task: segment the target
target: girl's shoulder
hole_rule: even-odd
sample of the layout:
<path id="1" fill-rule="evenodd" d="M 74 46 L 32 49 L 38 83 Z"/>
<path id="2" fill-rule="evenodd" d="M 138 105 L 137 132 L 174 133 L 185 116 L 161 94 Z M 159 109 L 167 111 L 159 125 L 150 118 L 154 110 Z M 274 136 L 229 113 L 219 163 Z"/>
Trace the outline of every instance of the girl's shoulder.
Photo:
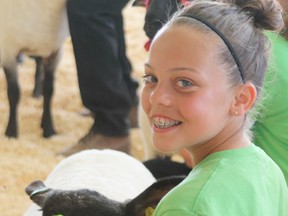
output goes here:
<path id="1" fill-rule="evenodd" d="M 273 161 L 259 148 L 252 144 L 251 146 L 235 150 L 224 151 L 207 158 L 194 168 L 186 179 L 166 195 L 157 208 L 157 212 L 169 212 L 162 215 L 178 215 L 177 212 L 183 215 L 226 215 L 240 215 L 251 215 L 260 216 L 269 211 L 273 216 L 278 205 L 284 205 L 287 201 L 287 197 L 282 200 L 279 197 L 279 188 L 287 188 L 283 176 Z M 261 206 L 261 209 L 255 208 L 255 206 Z M 244 208 L 245 212 L 241 212 Z"/>

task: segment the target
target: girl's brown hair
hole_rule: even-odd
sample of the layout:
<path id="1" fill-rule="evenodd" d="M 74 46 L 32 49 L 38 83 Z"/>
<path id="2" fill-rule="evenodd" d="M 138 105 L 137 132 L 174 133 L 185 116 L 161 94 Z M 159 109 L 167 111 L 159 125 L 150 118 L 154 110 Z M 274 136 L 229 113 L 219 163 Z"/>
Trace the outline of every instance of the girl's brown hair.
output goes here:
<path id="1" fill-rule="evenodd" d="M 178 26 L 191 27 L 195 30 L 207 35 L 218 43 L 219 63 L 223 65 L 226 69 L 228 78 L 231 82 L 231 87 L 239 85 L 249 81 L 255 85 L 257 92 L 257 99 L 259 99 L 268 62 L 268 56 L 270 49 L 270 44 L 267 38 L 263 33 L 264 30 L 268 30 L 280 32 L 283 27 L 283 13 L 280 5 L 277 0 L 193 0 L 191 5 L 185 7 L 176 13 L 166 25 L 169 26 Z M 243 126 L 248 137 L 253 138 L 250 129 L 258 114 L 255 110 L 245 117 L 245 123 Z"/>
<path id="2" fill-rule="evenodd" d="M 208 34 L 212 37 L 216 35 L 213 28 L 217 29 L 228 41 L 231 45 L 235 53 L 232 54 L 221 38 L 219 36 L 219 62 L 227 67 L 227 74 L 231 80 L 232 85 L 236 85 L 248 81 L 252 82 L 255 86 L 259 95 L 263 82 L 265 72 L 267 67 L 268 53 L 270 45 L 266 37 L 263 33 L 263 30 L 281 31 L 283 24 L 282 10 L 277 0 L 220 0 L 216 1 L 194 0 L 191 4 L 174 15 L 168 25 L 189 25 L 204 33 Z M 211 29 L 200 21 L 192 18 L 187 18 L 186 16 L 197 17 L 207 22 L 213 26 Z M 238 59 L 243 71 L 240 73 L 239 68 L 235 61 L 235 55 Z"/>

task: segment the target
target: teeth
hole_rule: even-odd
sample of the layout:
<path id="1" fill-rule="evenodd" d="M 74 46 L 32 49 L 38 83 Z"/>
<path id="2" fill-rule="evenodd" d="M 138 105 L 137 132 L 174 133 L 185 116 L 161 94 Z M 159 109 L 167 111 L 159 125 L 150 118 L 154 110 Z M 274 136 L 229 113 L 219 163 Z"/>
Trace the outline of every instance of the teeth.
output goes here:
<path id="1" fill-rule="evenodd" d="M 168 128 L 173 126 L 176 125 L 180 124 L 180 122 L 178 121 L 170 120 L 158 117 L 154 117 L 156 118 L 153 118 L 153 125 L 154 123 L 155 127 L 160 128 Z"/>

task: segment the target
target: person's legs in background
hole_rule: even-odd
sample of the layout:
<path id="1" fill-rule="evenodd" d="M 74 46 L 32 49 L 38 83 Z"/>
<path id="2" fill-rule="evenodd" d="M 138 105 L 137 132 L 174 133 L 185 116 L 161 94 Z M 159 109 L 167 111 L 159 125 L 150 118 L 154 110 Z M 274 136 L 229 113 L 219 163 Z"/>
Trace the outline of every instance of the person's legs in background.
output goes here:
<path id="1" fill-rule="evenodd" d="M 123 17 L 121 14 L 117 17 L 115 17 L 116 31 L 117 29 L 118 36 L 119 54 L 120 62 L 122 66 L 123 70 L 123 77 L 128 88 L 132 101 L 132 107 L 129 114 L 130 126 L 131 128 L 135 128 L 138 127 L 138 117 L 137 119 L 138 105 L 139 101 L 137 93 L 137 89 L 139 86 L 138 82 L 131 76 L 132 68 L 131 64 L 126 54 L 126 44 L 124 31 L 123 26 Z"/>
<path id="2" fill-rule="evenodd" d="M 130 144 L 129 137 L 130 124 L 128 117 L 129 112 L 132 107 L 137 101 L 136 90 L 139 84 L 130 77 L 131 71 L 131 65 L 126 55 L 126 47 L 123 26 L 122 10 L 129 0 L 68 0 L 67 5 L 67 9 L 69 24 L 78 74 L 79 87 L 83 103 L 94 115 L 94 123 L 87 135 L 82 138 L 77 144 L 63 151 L 62 154 L 67 156 L 85 149 L 99 149 L 108 148 L 123 151 L 128 153 Z"/>

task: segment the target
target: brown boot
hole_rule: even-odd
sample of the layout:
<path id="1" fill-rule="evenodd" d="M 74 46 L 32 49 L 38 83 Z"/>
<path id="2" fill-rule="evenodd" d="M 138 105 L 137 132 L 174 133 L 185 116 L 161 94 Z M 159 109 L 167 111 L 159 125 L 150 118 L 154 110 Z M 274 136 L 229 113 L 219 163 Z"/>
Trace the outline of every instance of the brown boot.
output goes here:
<path id="1" fill-rule="evenodd" d="M 130 141 L 129 136 L 113 137 L 105 136 L 100 134 L 94 133 L 90 131 L 87 135 L 82 138 L 78 143 L 71 147 L 69 147 L 58 153 L 59 154 L 67 157 L 75 153 L 79 152 L 83 150 L 92 149 L 112 149 L 124 152 L 128 154 L 130 154 Z"/>
<path id="2" fill-rule="evenodd" d="M 131 128 L 136 128 L 140 127 L 138 125 L 138 105 L 134 105 L 131 109 L 129 113 L 129 117 L 130 125 Z M 94 118 L 94 116 L 93 112 L 92 112 L 88 109 L 84 107 L 80 112 L 79 110 L 79 115 L 83 116 L 84 117 L 90 117 Z"/>

